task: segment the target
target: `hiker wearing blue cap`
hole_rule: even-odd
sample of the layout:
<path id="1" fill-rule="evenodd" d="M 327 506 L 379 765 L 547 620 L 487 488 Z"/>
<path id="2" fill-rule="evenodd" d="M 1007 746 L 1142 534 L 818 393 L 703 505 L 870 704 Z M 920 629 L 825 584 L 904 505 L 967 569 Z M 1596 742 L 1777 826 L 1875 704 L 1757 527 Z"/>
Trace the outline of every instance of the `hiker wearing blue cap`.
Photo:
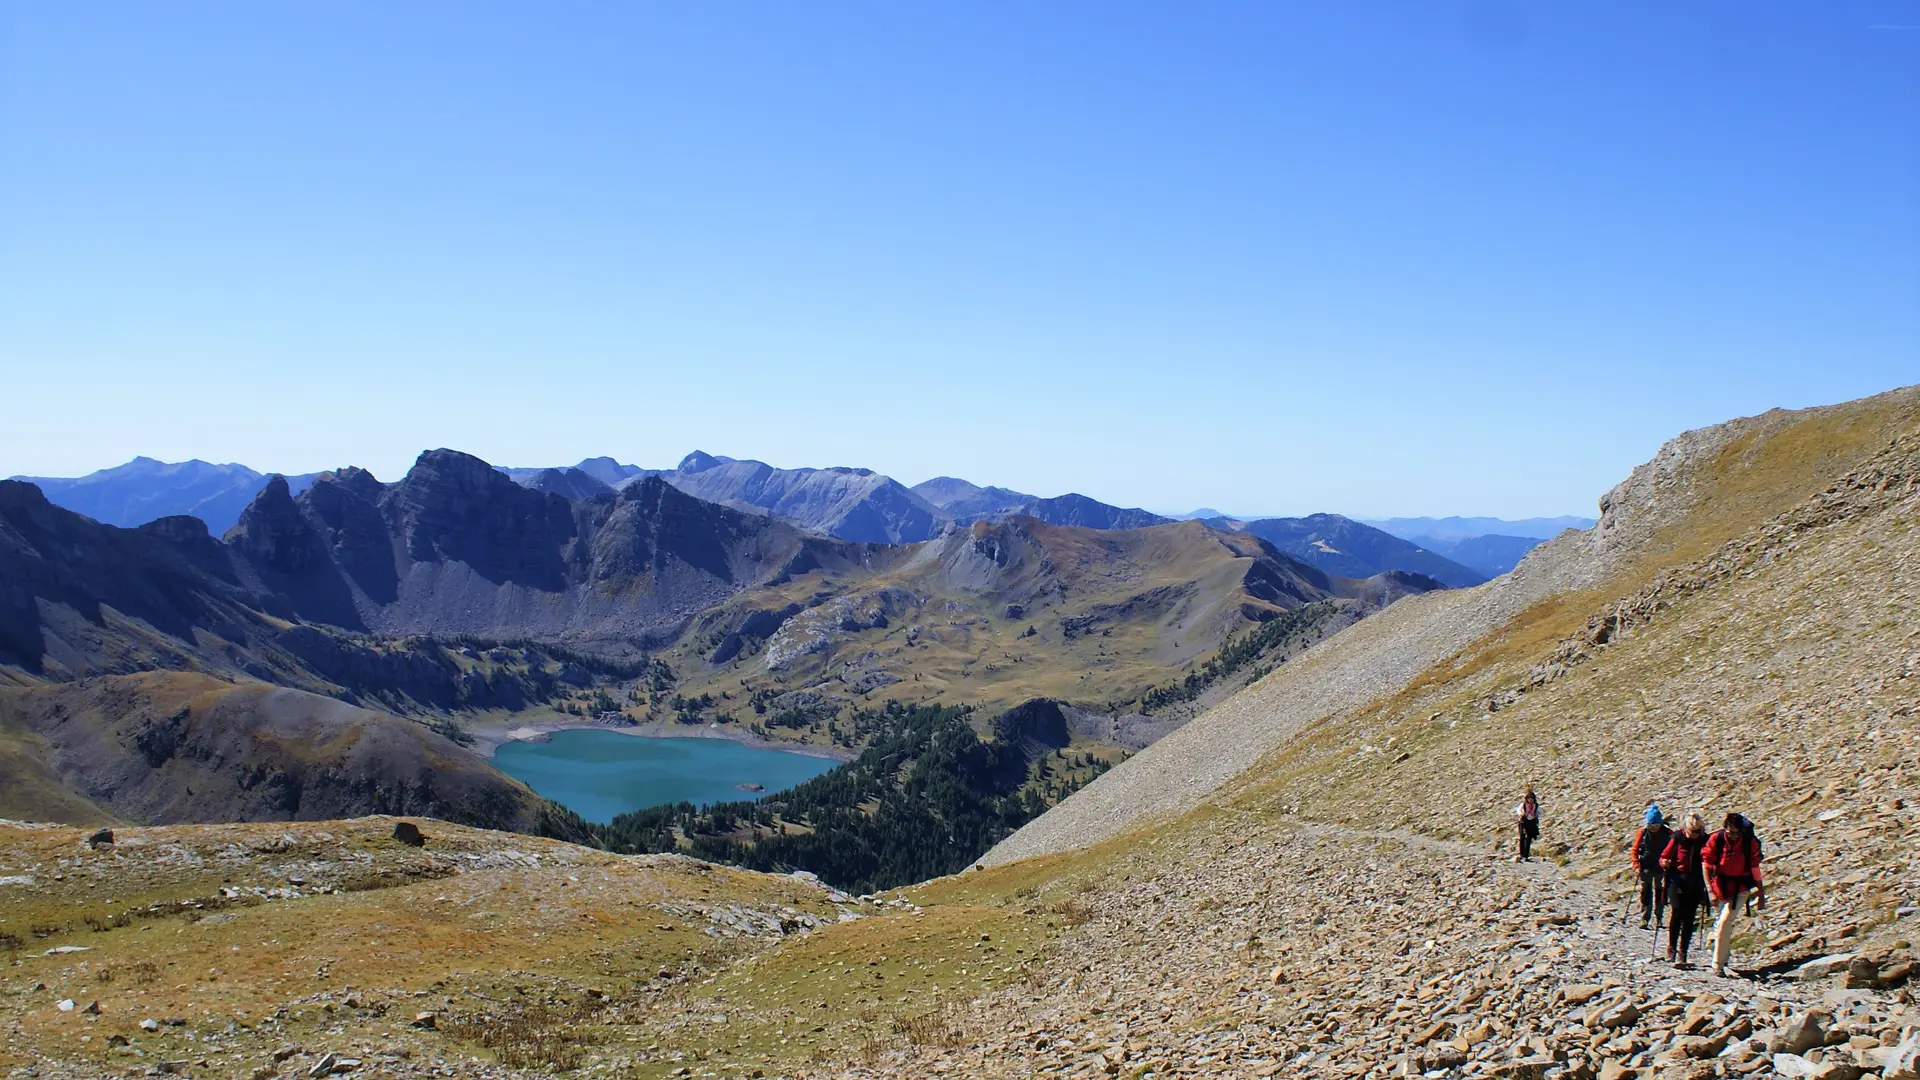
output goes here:
<path id="1" fill-rule="evenodd" d="M 1643 824 L 1636 833 L 1631 848 L 1633 861 L 1639 878 L 1643 930 L 1649 928 L 1657 922 L 1664 903 L 1664 878 L 1659 863 L 1672 834 L 1657 803 L 1650 803 L 1645 812 Z"/>

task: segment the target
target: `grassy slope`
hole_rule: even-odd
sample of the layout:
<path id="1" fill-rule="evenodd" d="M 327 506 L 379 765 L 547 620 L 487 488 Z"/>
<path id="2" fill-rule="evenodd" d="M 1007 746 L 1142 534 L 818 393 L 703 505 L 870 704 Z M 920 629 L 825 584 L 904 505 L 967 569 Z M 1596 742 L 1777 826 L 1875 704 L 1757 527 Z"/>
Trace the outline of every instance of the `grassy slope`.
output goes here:
<path id="1" fill-rule="evenodd" d="M 680 674 L 680 693 L 731 694 L 727 708 L 745 718 L 744 700 L 754 689 L 791 690 L 834 678 L 849 660 L 866 657 L 859 670 L 887 672 L 901 680 L 869 692 L 864 699 L 979 705 L 989 712 L 1043 696 L 1088 705 L 1130 700 L 1148 687 L 1176 679 L 1192 664 L 1211 654 L 1228 634 L 1251 626 L 1243 610 L 1279 610 L 1247 594 L 1243 581 L 1258 550 L 1250 538 L 1218 533 L 1196 523 L 1113 533 L 1036 524 L 1033 530 L 1053 567 L 1045 592 L 1025 602 L 1020 616 L 1008 617 L 1005 597 L 971 593 L 941 585 L 932 567 L 914 561 L 859 583 L 858 594 L 896 587 L 926 598 L 908 616 L 891 620 L 889 626 L 836 636 L 833 649 L 780 672 L 768 672 L 762 651 L 749 652 L 717 670 L 707 669 L 703 637 L 684 642 L 666 655 Z M 733 609 L 778 608 L 837 585 L 814 572 L 772 589 L 755 590 L 732 602 Z M 1181 595 L 1073 636 L 1063 631 L 1062 620 L 1149 595 L 1156 590 L 1182 590 Z"/>
<path id="2" fill-rule="evenodd" d="M 30 689 L 0 690 L 0 814 L 18 819 L 79 823 L 116 818 L 149 822 L 230 820 L 249 817 L 327 817 L 384 808 L 428 807 L 481 824 L 534 828 L 544 806 L 531 792 L 472 754 L 412 721 L 347 705 L 332 699 L 257 683 L 231 683 L 191 672 L 147 672 Z"/>
<path id="3" fill-rule="evenodd" d="M 0 827 L 0 875 L 31 873 L 35 886 L 7 885 L 0 951 L 18 961 L 9 983 L 45 982 L 43 991 L 7 995 L 0 1007 L 19 1027 L 0 1064 L 21 1064 L 28 1052 L 99 1069 L 163 1060 L 205 1060 L 218 1075 L 247 1075 L 282 1044 L 334 1048 L 346 1056 L 401 1044 L 425 1060 L 499 1059 L 516 1048 L 489 1044 L 487 1032 L 521 1018 L 553 1047 L 623 1056 L 633 1077 L 665 1076 L 686 1061 L 759 1063 L 851 1055 L 994 985 L 1006 983 L 1048 937 L 1048 923 L 998 908 L 956 905 L 929 912 L 832 903 L 827 892 L 788 877 L 727 870 L 672 856 L 619 857 L 548 841 L 422 821 L 430 842 L 423 852 L 390 840 L 391 818 L 347 822 L 122 829 L 115 850 L 90 853 L 75 829 Z M 790 921 L 808 915 L 824 927 L 803 936 L 740 935 L 725 925 L 740 910 Z M 54 1009 L 58 998 L 102 1002 L 100 1019 Z M 256 889 L 284 889 L 292 876 L 303 880 L 298 898 L 254 900 Z M 146 1018 L 180 1017 L 186 1024 L 147 1034 L 137 1024 Z M 407 1028 L 417 1011 L 437 1011 L 437 1033 Z M 836 922 L 850 907 L 869 914 L 855 923 Z M 42 955 L 66 945 L 83 946 L 84 954 Z M 131 1040 L 131 1049 L 108 1046 L 108 1035 Z M 934 958 L 947 959 L 933 978 L 924 969 Z M 232 1020 L 238 1030 L 211 1041 Z M 222 900 L 223 888 L 249 898 Z"/>

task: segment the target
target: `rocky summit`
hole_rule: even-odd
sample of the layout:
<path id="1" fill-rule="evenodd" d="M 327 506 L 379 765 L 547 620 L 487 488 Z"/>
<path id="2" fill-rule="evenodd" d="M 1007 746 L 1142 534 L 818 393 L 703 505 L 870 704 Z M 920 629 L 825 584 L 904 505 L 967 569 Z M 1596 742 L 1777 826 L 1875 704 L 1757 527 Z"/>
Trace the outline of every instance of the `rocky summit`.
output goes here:
<path id="1" fill-rule="evenodd" d="M 876 896 L 850 896 L 802 876 L 728 871 L 677 856 L 622 856 L 417 818 L 104 830 L 0 825 L 7 1066 L 15 1075 L 809 1077 L 1563 1077 L 1568 1079 L 1770 1077 L 1920 1078 L 1920 1015 L 1913 980 L 1920 907 L 1920 628 L 1920 393 L 1911 390 L 1826 409 L 1769 414 L 1681 436 L 1604 498 L 1597 528 L 1542 544 L 1507 578 L 1473 589 L 1412 595 L 1273 670 L 1049 810 L 967 872 Z M 1679 814 L 1746 812 L 1765 841 L 1766 901 L 1736 915 L 1729 974 L 1712 972 L 1705 928 L 1681 968 L 1639 918 L 1626 847 L 1648 801 Z M 928 556 L 920 573 L 1024 575 L 1065 551 L 982 528 L 964 552 Z M 1532 862 L 1514 859 L 1510 807 L 1524 783 L 1541 794 L 1543 831 Z"/>

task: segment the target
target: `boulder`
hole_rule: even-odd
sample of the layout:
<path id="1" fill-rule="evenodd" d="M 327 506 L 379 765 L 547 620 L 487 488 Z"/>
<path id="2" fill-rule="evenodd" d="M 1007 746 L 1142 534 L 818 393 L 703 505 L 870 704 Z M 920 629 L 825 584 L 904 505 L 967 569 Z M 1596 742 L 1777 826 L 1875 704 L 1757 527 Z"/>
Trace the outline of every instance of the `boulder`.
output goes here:
<path id="1" fill-rule="evenodd" d="M 1881 973 L 1879 962 L 1871 957 L 1855 955 L 1847 964 L 1844 986 L 1849 989 L 1872 989 L 1879 985 Z"/>
<path id="2" fill-rule="evenodd" d="M 1791 1017 L 1781 1032 L 1779 1039 L 1779 1051 L 1789 1055 L 1799 1055 L 1812 1048 L 1824 1045 L 1827 1037 L 1826 1023 L 1829 1017 L 1822 1012 L 1812 1011 Z"/>
<path id="3" fill-rule="evenodd" d="M 91 848 L 96 849 L 113 846 L 115 842 L 115 834 L 111 828 L 102 828 L 92 834 L 89 838 L 88 843 Z"/>
<path id="4" fill-rule="evenodd" d="M 425 843 L 425 837 L 417 825 L 409 821 L 401 821 L 396 823 L 392 834 L 394 839 L 409 846 L 418 847 L 423 847 Z"/>

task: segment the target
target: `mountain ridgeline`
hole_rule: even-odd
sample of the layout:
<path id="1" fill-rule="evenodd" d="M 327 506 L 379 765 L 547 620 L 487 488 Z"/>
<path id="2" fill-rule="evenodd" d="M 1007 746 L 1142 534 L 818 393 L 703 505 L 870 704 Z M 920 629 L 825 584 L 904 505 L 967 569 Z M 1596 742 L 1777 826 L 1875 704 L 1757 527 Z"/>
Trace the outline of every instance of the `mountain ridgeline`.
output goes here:
<path id="1" fill-rule="evenodd" d="M 809 532 L 858 543 L 907 544 L 930 540 L 952 527 L 1025 515 L 1047 523 L 1103 529 L 1140 528 L 1176 520 L 1141 509 L 1116 506 L 1076 493 L 1044 498 L 1003 487 L 979 486 L 955 477 L 940 477 L 909 487 L 871 470 L 858 468 L 790 469 L 694 451 L 671 469 L 647 469 L 602 456 L 557 468 L 500 467 L 496 470 L 523 487 L 573 500 L 589 499 L 655 477 L 698 498 L 757 515 L 778 517 Z M 1526 536 L 1552 536 L 1557 522 L 1588 523 L 1587 519 L 1395 519 L 1379 529 L 1335 515 L 1234 521 L 1211 510 L 1178 517 L 1212 519 L 1223 527 L 1252 529 L 1303 561 L 1340 576 L 1363 577 L 1394 569 L 1423 574 L 1455 587 L 1504 573 L 1527 547 Z M 74 479 L 15 477 L 39 485 L 51 501 L 109 524 L 134 527 L 168 516 L 200 516 L 214 536 L 223 535 L 272 477 L 239 465 L 210 465 L 199 460 L 171 465 L 141 457 L 126 465 Z M 298 495 L 319 473 L 288 477 L 290 494 Z M 1339 543 L 1288 543 L 1301 534 Z"/>
<path id="2" fill-rule="evenodd" d="M 532 711 L 614 724 L 703 725 L 887 758 L 900 809 L 868 822 L 872 791 L 851 805 L 803 797 L 787 809 L 677 811 L 673 843 L 754 865 L 792 864 L 875 884 L 958 866 L 1119 759 L 1339 628 L 1437 580 L 1402 571 L 1345 577 L 1292 558 L 1255 536 L 1148 516 L 1138 528 L 1087 505 L 1069 506 L 1067 526 L 1020 514 L 940 527 L 931 540 L 909 543 L 846 541 L 802 528 L 786 515 L 699 499 L 658 473 L 546 469 L 515 477 L 467 454 L 434 449 L 392 484 L 356 467 L 316 475 L 302 489 L 271 475 L 220 538 L 193 516 L 168 516 L 128 530 L 53 505 L 34 484 L 0 483 L 0 698 L 0 768 L 13 782 L 15 815 L 138 821 L 280 819 L 373 812 L 426 813 L 470 824 L 585 836 L 588 826 L 502 775 L 467 748 L 476 715 Z M 762 465 L 693 456 L 678 473 L 752 480 L 747 490 L 789 512 L 812 501 L 856 514 L 888 480 L 855 469 L 773 477 Z M 1037 702 L 1054 702 L 1046 738 L 1001 729 Z M 630 827 L 599 842 L 627 850 L 659 849 Z M 858 759 L 817 789 L 843 791 Z"/>

